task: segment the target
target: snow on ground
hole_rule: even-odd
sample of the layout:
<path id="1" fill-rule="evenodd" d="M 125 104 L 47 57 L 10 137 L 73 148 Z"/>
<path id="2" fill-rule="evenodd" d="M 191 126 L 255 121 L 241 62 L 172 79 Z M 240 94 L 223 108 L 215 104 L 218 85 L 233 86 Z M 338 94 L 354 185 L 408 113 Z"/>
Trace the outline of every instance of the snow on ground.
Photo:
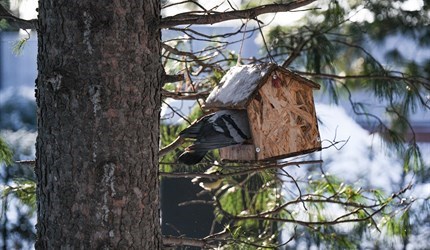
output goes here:
<path id="1" fill-rule="evenodd" d="M 323 143 L 323 147 L 330 145 L 330 141 L 347 141 L 345 145 L 339 149 L 332 147 L 326 149 L 322 151 L 322 160 L 324 160 L 326 171 L 332 174 L 340 177 L 347 182 L 366 187 L 380 188 L 388 194 L 399 190 L 399 186 L 402 182 L 401 178 L 403 166 L 403 159 L 383 143 L 379 135 L 370 133 L 358 125 L 345 111 L 342 107 L 323 104 L 316 104 L 316 112 L 321 122 L 319 125 L 320 133 Z M 416 183 L 408 194 L 416 198 L 426 198 L 430 197 L 430 183 Z M 424 163 L 430 166 L 430 143 L 419 143 Z M 412 174 L 408 174 L 405 179 L 403 185 L 407 185 L 410 181 L 415 182 L 416 177 Z M 338 148 L 344 144 L 340 143 Z"/>
<path id="2" fill-rule="evenodd" d="M 320 121 L 319 127 L 322 140 L 322 148 L 329 146 L 335 141 L 343 141 L 346 143 L 340 143 L 335 147 L 331 147 L 322 151 L 322 158 L 326 163 L 327 171 L 335 175 L 338 175 L 350 183 L 358 182 L 363 185 L 370 182 L 374 187 L 381 188 L 389 188 L 394 183 L 399 182 L 402 169 L 402 162 L 381 142 L 381 138 L 377 135 L 373 135 L 356 123 L 345 111 L 342 107 L 323 104 L 316 104 L 316 112 Z"/>
<path id="3" fill-rule="evenodd" d="M 321 158 L 324 162 L 322 167 L 326 174 L 330 174 L 338 177 L 343 181 L 357 187 L 381 189 L 388 197 L 392 192 L 397 192 L 401 189 L 403 160 L 382 142 L 380 137 L 376 134 L 371 134 L 352 119 L 345 109 L 339 106 L 316 103 L 316 111 L 319 121 L 319 128 L 323 147 L 329 146 L 334 142 L 339 142 L 336 146 L 325 149 L 313 155 Z M 424 203 L 428 202 L 430 195 L 430 184 L 428 179 L 423 183 L 416 182 L 417 177 L 408 173 L 403 184 L 405 187 L 410 181 L 414 184 L 411 189 L 405 193 L 406 200 L 416 199 L 410 209 L 411 213 L 418 216 L 419 218 L 412 217 L 412 220 L 424 220 L 428 213 L 422 210 Z M 430 228 L 424 224 L 411 236 L 407 249 L 424 249 L 428 244 L 427 240 L 430 235 Z M 371 248 L 376 240 L 383 244 L 387 243 L 391 249 L 399 249 L 401 240 L 397 237 L 386 237 L 386 233 L 379 233 L 375 231 L 368 239 L 362 242 L 362 248 L 369 244 Z M 288 172 L 298 180 L 306 180 L 309 168 L 305 165 L 300 168 L 287 168 Z M 420 148 L 426 165 L 430 165 L 430 143 L 421 143 Z M 340 215 L 341 209 L 335 206 L 327 207 L 326 216 L 334 218 Z M 291 183 L 286 183 L 284 191 L 297 195 L 297 188 Z M 336 227 L 339 231 L 347 232 L 351 229 L 353 225 L 343 224 Z M 309 249 L 305 242 L 291 242 L 299 249 Z M 297 218 L 308 219 L 306 213 L 299 213 Z M 289 239 L 288 230 L 284 230 L 282 238 Z M 298 204 L 297 211 L 303 210 Z"/>
<path id="4" fill-rule="evenodd" d="M 23 129 L 35 131 L 36 127 L 36 106 L 34 94 L 34 88 L 30 87 L 20 87 L 18 88 L 12 87 L 0 90 L 0 130 L 5 129 L 15 130 Z"/>

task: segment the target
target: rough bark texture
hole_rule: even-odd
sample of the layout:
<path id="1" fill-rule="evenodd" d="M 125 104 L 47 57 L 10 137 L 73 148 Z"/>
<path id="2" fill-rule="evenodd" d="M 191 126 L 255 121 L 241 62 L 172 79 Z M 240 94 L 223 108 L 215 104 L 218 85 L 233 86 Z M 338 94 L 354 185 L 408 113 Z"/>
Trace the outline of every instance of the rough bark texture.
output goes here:
<path id="1" fill-rule="evenodd" d="M 143 1 L 139 0 L 124 0 L 108 1 L 92 0 L 79 1 L 58 0 L 39 2 L 39 43 L 37 91 L 38 115 L 38 130 L 36 171 L 38 182 L 37 194 L 38 198 L 37 249 L 161 249 L 161 239 L 159 215 L 158 166 L 158 150 L 161 68 L 160 59 L 160 34 L 158 29 L 160 4 L 158 0 Z"/>

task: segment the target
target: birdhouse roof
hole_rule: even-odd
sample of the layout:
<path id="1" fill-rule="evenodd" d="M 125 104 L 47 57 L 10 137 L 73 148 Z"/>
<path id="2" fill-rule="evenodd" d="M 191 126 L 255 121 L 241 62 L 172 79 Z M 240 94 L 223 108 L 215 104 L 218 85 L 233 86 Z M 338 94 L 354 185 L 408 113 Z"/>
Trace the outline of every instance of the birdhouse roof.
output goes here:
<path id="1" fill-rule="evenodd" d="M 206 100 L 205 108 L 212 109 L 245 109 L 254 94 L 267 80 L 270 75 L 274 70 L 278 70 L 303 83 L 310 86 L 310 87 L 319 89 L 320 85 L 295 73 L 289 70 L 274 64 L 252 64 L 250 65 L 242 65 L 233 67 L 224 75 L 219 84 L 210 94 Z"/>

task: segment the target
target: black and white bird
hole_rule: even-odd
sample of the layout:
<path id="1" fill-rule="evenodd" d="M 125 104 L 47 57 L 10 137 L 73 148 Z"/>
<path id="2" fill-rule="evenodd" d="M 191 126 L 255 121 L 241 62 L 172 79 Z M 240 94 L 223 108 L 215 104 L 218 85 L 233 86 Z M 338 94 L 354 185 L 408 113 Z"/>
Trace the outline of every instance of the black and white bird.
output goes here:
<path id="1" fill-rule="evenodd" d="M 192 165 L 200 162 L 209 150 L 217 149 L 228 146 L 242 143 L 251 138 L 251 134 L 246 110 L 222 110 L 202 117 L 198 120 L 182 131 L 179 135 L 184 138 L 196 139 L 193 144 L 186 148 L 186 151 L 179 156 L 178 161 L 188 165 Z"/>

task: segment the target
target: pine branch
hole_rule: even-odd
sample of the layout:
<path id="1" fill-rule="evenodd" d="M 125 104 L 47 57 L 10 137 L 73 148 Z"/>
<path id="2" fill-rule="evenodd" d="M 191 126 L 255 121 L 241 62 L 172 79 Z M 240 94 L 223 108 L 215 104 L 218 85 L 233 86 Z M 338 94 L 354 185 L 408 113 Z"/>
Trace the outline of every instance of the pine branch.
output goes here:
<path id="1" fill-rule="evenodd" d="M 292 223 L 308 227 L 321 226 L 335 225 L 344 223 L 357 222 L 361 222 L 365 221 L 372 220 L 374 216 L 381 213 L 389 204 L 393 200 L 399 197 L 413 186 L 410 184 L 396 193 L 395 193 L 387 200 L 374 205 L 371 213 L 366 213 L 368 216 L 352 218 L 350 217 L 362 210 L 365 210 L 366 206 L 354 203 L 329 200 L 321 200 L 321 202 L 333 203 L 333 202 L 347 206 L 347 207 L 352 205 L 354 207 L 358 205 L 357 209 L 353 211 L 346 213 L 335 218 L 330 220 L 320 221 L 312 221 L 300 220 L 292 218 L 283 218 L 269 216 L 274 212 L 279 212 L 280 208 L 277 208 L 272 211 L 262 213 L 246 215 L 234 215 L 230 213 L 223 209 L 218 199 L 213 199 L 217 204 L 218 211 L 230 219 L 238 221 L 241 220 L 251 220 L 272 221 L 277 222 Z M 304 199 L 303 201 L 308 202 L 315 202 L 318 200 L 308 200 Z M 302 200 L 297 199 L 293 202 L 302 202 Z M 280 207 L 284 208 L 285 204 Z"/>
<path id="2" fill-rule="evenodd" d="M 416 82 L 420 84 L 425 88 L 430 90 L 430 81 L 427 79 L 421 77 L 413 76 L 405 76 L 403 73 L 391 71 L 386 71 L 386 75 L 348 75 L 344 76 L 332 74 L 324 73 L 315 73 L 300 71 L 294 71 L 295 73 L 308 76 L 317 78 L 336 79 L 361 79 L 384 80 L 392 80 L 412 82 Z M 397 74 L 396 73 L 402 75 L 400 76 L 394 75 L 392 74 Z"/>
<path id="3" fill-rule="evenodd" d="M 37 19 L 27 20 L 22 19 L 17 17 L 12 14 L 1 4 L 0 5 L 0 19 L 2 18 L 7 20 L 9 21 L 9 25 L 15 28 L 28 29 L 36 29 L 37 27 Z"/>
<path id="4" fill-rule="evenodd" d="M 204 11 L 197 11 L 183 13 L 173 16 L 166 17 L 162 19 L 159 28 L 167 28 L 172 27 L 178 25 L 201 24 L 212 24 L 230 20 L 241 19 L 253 19 L 260 15 L 270 13 L 282 12 L 286 12 L 308 5 L 316 0 L 298 0 L 285 4 L 272 4 L 264 5 L 244 10 L 236 10 L 224 12 Z"/>
<path id="5" fill-rule="evenodd" d="M 309 38 L 301 42 L 292 52 L 287 59 L 286 59 L 282 65 L 282 67 L 286 68 L 298 57 L 305 46 L 313 37 L 314 36 L 310 36 Z"/>

